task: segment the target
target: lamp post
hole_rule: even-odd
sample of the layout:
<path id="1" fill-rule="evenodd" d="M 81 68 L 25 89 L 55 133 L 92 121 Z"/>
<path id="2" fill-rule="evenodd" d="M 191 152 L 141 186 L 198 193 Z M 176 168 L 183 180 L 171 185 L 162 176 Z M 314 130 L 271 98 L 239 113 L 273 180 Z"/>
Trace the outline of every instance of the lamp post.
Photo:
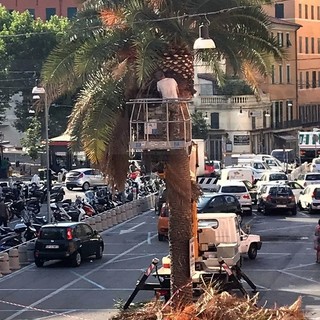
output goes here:
<path id="1" fill-rule="evenodd" d="M 47 220 L 49 224 L 51 221 L 50 198 L 50 179 L 51 175 L 50 168 L 49 146 L 49 129 L 48 124 L 49 112 L 48 107 L 47 94 L 44 88 L 43 87 L 35 86 L 32 90 L 33 98 L 34 100 L 38 100 L 42 97 L 44 100 L 45 122 L 45 139 L 46 161 L 46 177 L 47 199 Z"/>

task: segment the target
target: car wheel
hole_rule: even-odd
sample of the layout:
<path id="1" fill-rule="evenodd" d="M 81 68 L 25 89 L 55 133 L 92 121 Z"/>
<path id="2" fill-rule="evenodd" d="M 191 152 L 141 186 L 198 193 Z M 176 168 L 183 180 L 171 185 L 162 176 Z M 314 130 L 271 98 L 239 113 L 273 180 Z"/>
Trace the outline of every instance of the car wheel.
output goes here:
<path id="1" fill-rule="evenodd" d="M 82 187 L 83 191 L 88 191 L 90 187 L 90 184 L 87 182 L 85 182 Z"/>
<path id="2" fill-rule="evenodd" d="M 248 255 L 249 259 L 254 260 L 256 258 L 258 249 L 257 250 L 257 245 L 254 243 L 252 243 L 249 248 L 248 251 Z"/>
<path id="3" fill-rule="evenodd" d="M 99 245 L 98 251 L 96 253 L 96 259 L 102 259 L 103 255 L 103 246 L 101 245 Z"/>
<path id="4" fill-rule="evenodd" d="M 295 209 L 292 209 L 291 213 L 292 211 L 292 215 L 295 215 L 293 216 L 297 215 L 297 208 L 293 208 Z"/>
<path id="5" fill-rule="evenodd" d="M 309 204 L 308 207 L 308 213 L 311 214 L 313 213 L 313 211 L 311 207 L 311 204 Z"/>
<path id="6" fill-rule="evenodd" d="M 76 251 L 71 257 L 71 266 L 74 267 L 79 267 L 82 261 L 82 259 L 81 255 L 79 251 Z"/>
<path id="7" fill-rule="evenodd" d="M 43 267 L 44 263 L 44 260 L 37 258 L 35 258 L 35 265 L 39 268 Z"/>
<path id="8" fill-rule="evenodd" d="M 69 191 L 73 190 L 73 187 L 70 186 L 66 186 L 66 187 Z"/>
<path id="9" fill-rule="evenodd" d="M 158 233 L 158 240 L 160 241 L 164 241 L 165 240 L 165 236 L 162 234 Z"/>
<path id="10" fill-rule="evenodd" d="M 267 209 L 265 205 L 263 211 L 264 215 L 269 215 L 270 213 L 270 209 Z"/>
<path id="11" fill-rule="evenodd" d="M 303 210 L 303 208 L 300 201 L 298 201 L 298 205 L 297 203 L 299 209 L 302 210 Z"/>

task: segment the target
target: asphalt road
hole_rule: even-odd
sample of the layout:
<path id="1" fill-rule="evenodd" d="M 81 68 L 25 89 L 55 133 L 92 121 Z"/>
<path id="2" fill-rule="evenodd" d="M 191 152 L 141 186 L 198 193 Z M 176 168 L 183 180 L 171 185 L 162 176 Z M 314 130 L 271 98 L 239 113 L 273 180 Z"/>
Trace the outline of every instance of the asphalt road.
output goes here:
<path id="1" fill-rule="evenodd" d="M 156 229 L 157 217 L 152 210 L 103 232 L 106 248 L 103 259 L 98 261 L 92 260 L 85 261 L 79 268 L 71 268 L 61 262 L 48 262 L 44 268 L 38 269 L 33 264 L 0 279 L 0 303 L 1 319 L 11 320 L 24 319 L 107 319 L 108 313 L 115 310 L 115 302 L 121 299 L 126 300 L 131 293 L 142 271 L 146 269 L 154 257 L 163 258 L 168 252 L 168 242 L 158 242 Z M 259 233 L 262 237 L 263 245 L 256 260 L 250 260 L 245 257 L 243 270 L 258 287 L 259 295 L 259 304 L 271 307 L 276 303 L 280 305 L 287 305 L 292 303 L 301 295 L 303 299 L 303 307 L 311 319 L 320 319 L 320 265 L 315 263 L 315 252 L 313 248 L 313 232 L 320 215 L 311 215 L 300 213 L 294 217 L 284 214 L 265 217 L 254 213 L 253 218 L 245 217 L 245 222 L 252 224 L 251 233 Z M 153 298 L 153 292 L 142 292 L 136 297 L 135 302 Z"/>

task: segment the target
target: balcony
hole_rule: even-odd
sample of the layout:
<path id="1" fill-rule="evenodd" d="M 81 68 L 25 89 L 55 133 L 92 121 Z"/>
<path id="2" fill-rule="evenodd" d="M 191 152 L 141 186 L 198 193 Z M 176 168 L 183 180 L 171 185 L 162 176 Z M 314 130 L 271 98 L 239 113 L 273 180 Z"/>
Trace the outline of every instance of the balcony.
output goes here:
<path id="1" fill-rule="evenodd" d="M 302 124 L 301 120 L 300 119 L 296 119 L 296 120 L 285 121 L 281 123 L 272 123 L 271 126 L 272 129 L 292 129 L 296 127 L 300 127 Z"/>
<path id="2" fill-rule="evenodd" d="M 194 103 L 195 107 L 200 107 L 204 110 L 206 107 L 210 108 L 213 106 L 218 107 L 222 109 L 226 109 L 236 107 L 240 108 L 240 106 L 245 106 L 249 108 L 252 107 L 253 109 L 258 106 L 265 105 L 269 105 L 271 104 L 270 100 L 269 95 L 262 95 L 259 102 L 254 95 L 242 95 L 229 97 L 220 95 L 213 95 L 211 96 L 200 96 L 194 97 Z"/>

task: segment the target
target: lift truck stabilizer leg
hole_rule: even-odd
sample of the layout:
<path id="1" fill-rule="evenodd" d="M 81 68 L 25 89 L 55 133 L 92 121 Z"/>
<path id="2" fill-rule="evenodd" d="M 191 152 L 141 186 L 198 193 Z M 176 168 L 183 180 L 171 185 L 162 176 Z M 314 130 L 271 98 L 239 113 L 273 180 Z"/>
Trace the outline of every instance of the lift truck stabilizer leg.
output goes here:
<path id="1" fill-rule="evenodd" d="M 137 281 L 136 286 L 134 290 L 126 302 L 123 307 L 124 310 L 128 309 L 128 308 L 135 297 L 140 290 L 146 290 L 158 292 L 162 290 L 167 293 L 165 296 L 166 300 L 170 295 L 170 281 L 165 281 L 161 276 L 160 278 L 157 271 L 158 269 L 157 265 L 160 259 L 154 258 L 149 266 L 146 270 Z M 152 273 L 155 268 L 156 270 L 156 275 L 158 279 L 158 283 L 145 283 L 148 278 Z"/>
<path id="2" fill-rule="evenodd" d="M 254 294 L 256 291 L 256 287 L 254 283 L 250 280 L 246 274 L 242 272 L 239 266 L 234 266 L 232 270 L 224 260 L 220 260 L 219 263 L 221 268 L 223 268 L 228 275 L 232 281 L 241 292 L 244 296 L 248 296 L 247 292 L 240 281 L 241 279 L 245 280 L 248 284 L 253 290 Z"/>

